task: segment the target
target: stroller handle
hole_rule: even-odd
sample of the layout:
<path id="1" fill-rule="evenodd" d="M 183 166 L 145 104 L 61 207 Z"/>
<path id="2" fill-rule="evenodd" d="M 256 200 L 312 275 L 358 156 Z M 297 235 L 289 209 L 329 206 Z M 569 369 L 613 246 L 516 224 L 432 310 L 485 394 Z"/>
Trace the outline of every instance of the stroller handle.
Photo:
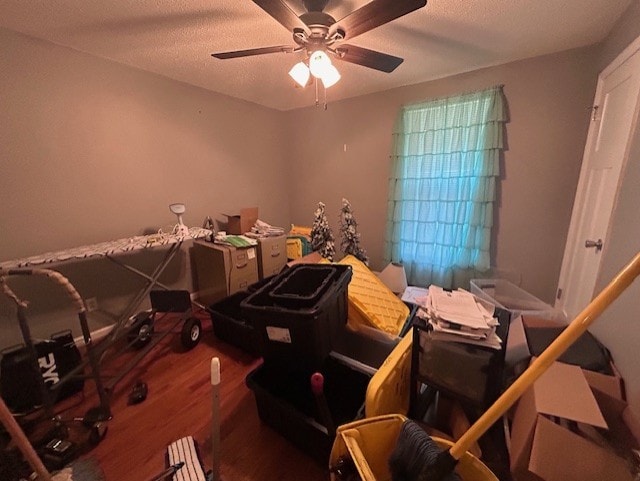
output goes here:
<path id="1" fill-rule="evenodd" d="M 27 302 L 20 299 L 11 289 L 6 282 L 6 277 L 14 275 L 37 275 L 44 276 L 52 280 L 62 287 L 70 298 L 75 308 L 81 313 L 87 312 L 83 299 L 75 288 L 67 278 L 59 272 L 51 269 L 4 269 L 0 268 L 0 283 L 3 293 L 21 307 L 27 307 Z"/>

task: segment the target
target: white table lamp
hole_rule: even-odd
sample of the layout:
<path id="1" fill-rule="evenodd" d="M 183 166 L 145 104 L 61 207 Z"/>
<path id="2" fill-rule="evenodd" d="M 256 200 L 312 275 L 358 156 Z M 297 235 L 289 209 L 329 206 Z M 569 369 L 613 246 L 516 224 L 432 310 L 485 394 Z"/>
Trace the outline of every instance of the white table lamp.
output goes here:
<path id="1" fill-rule="evenodd" d="M 407 282 L 406 273 L 403 264 L 392 262 L 385 267 L 379 276 L 380 280 L 393 292 L 396 294 L 402 294 L 407 287 Z"/>
<path id="2" fill-rule="evenodd" d="M 183 223 L 182 216 L 185 213 L 186 209 L 185 205 L 181 203 L 176 203 L 168 205 L 172 213 L 176 214 L 178 222 L 174 228 L 173 233 L 178 235 L 185 236 L 189 236 L 189 230 L 187 226 Z"/>

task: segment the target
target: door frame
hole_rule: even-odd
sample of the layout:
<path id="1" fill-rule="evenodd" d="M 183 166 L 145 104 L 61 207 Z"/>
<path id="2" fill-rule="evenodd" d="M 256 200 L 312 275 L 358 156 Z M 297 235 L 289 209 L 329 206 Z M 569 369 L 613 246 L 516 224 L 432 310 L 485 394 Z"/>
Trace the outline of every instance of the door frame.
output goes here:
<path id="1" fill-rule="evenodd" d="M 575 249 L 579 226 L 578 220 L 585 204 L 586 186 L 586 169 L 590 159 L 591 152 L 590 148 L 597 133 L 594 122 L 590 120 L 588 132 L 580 170 L 579 179 L 571 215 L 570 225 L 565 246 L 557 288 L 554 306 L 564 312 L 563 308 L 566 298 L 560 301 L 559 297 L 560 289 L 564 288 L 565 279 L 568 275 L 571 259 Z M 631 123 L 616 189 L 615 198 L 610 212 L 605 235 L 603 239 L 604 248 L 600 255 L 596 278 L 596 284 L 601 271 L 601 262 L 607 250 L 611 229 L 612 216 L 617 206 L 621 182 L 624 176 L 629 160 L 630 141 L 637 127 L 640 114 L 640 101 L 638 99 Z M 640 35 L 632 42 L 608 65 L 599 73 L 593 104 L 594 105 L 601 95 L 605 78 L 607 77 L 638 51 L 640 51 Z"/>

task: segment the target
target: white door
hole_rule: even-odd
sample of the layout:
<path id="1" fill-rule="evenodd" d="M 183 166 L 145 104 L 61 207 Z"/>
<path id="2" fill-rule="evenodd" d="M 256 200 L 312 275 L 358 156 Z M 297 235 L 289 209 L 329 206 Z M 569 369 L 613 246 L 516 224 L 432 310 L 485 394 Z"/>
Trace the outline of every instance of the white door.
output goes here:
<path id="1" fill-rule="evenodd" d="M 640 37 L 600 74 L 597 87 L 591 124 L 589 130 L 572 216 L 558 287 L 556 307 L 564 311 L 570 321 L 592 300 L 603 251 L 607 249 L 607 241 L 610 217 L 616 200 L 620 177 L 627 156 L 629 140 L 638 116 L 638 98 L 640 91 Z"/>

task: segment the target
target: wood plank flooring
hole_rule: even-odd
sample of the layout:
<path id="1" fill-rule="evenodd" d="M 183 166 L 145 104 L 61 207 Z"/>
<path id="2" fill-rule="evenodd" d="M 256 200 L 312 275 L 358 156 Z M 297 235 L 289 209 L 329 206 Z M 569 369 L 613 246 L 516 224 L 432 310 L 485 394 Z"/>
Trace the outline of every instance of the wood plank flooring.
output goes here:
<path id="1" fill-rule="evenodd" d="M 253 394 L 245 384 L 245 377 L 262 362 L 214 338 L 208 316 L 203 316 L 204 333 L 199 345 L 186 353 L 181 346 L 178 333 L 167 335 L 117 386 L 111 397 L 112 420 L 108 421 L 108 431 L 104 440 L 87 454 L 98 460 L 108 481 L 141 481 L 150 480 L 165 468 L 166 447 L 172 442 L 184 436 L 193 436 L 199 446 L 206 471 L 212 468 L 211 438 L 212 394 L 210 382 L 210 361 L 213 356 L 219 357 L 221 365 L 221 386 L 220 395 L 221 479 L 225 481 L 279 481 L 297 480 L 320 481 L 329 479 L 328 469 L 313 460 L 259 420 Z M 134 405 L 127 405 L 129 391 L 138 378 L 148 384 L 148 397 L 144 402 Z M 98 404 L 95 394 L 86 394 L 83 402 L 66 411 L 64 417 L 82 416 L 87 409 Z M 123 354 L 106 367 L 114 372 L 131 354 Z M 93 391 L 93 383 L 90 379 L 85 385 L 85 392 Z"/>

